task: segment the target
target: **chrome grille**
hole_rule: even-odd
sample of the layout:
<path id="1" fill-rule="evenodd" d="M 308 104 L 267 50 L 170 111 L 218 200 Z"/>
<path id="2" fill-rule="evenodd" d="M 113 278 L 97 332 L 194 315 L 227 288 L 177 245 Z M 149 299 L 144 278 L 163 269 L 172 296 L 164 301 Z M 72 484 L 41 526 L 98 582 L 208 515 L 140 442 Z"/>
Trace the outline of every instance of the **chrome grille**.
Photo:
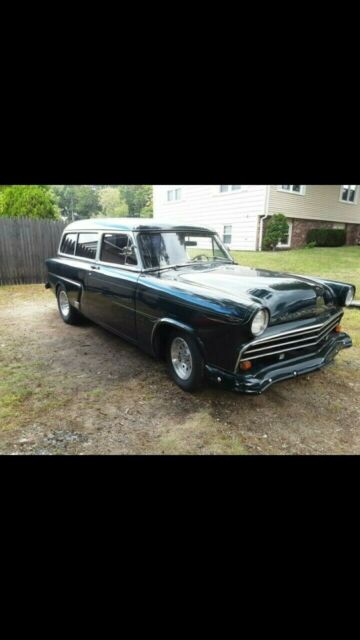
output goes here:
<path id="1" fill-rule="evenodd" d="M 292 331 L 285 331 L 279 334 L 255 340 L 244 347 L 241 351 L 238 360 L 236 370 L 241 362 L 271 356 L 279 355 L 286 352 L 314 347 L 326 339 L 329 334 L 333 331 L 338 324 L 343 313 L 339 313 L 332 317 L 324 323 L 314 325 L 301 329 L 296 329 Z"/>

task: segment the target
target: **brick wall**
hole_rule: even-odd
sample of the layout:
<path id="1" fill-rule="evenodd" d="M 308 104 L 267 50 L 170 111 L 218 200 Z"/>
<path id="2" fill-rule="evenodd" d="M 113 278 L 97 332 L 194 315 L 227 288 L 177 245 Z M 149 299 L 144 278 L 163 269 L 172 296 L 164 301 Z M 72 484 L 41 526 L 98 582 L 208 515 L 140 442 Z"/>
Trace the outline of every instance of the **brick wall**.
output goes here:
<path id="1" fill-rule="evenodd" d="M 346 225 L 347 231 L 347 244 L 352 245 L 356 245 L 360 244 L 360 224 L 348 224 Z"/>
<path id="2" fill-rule="evenodd" d="M 291 244 L 292 248 L 299 248 L 305 246 L 307 243 L 307 234 L 310 229 L 317 228 L 334 228 L 334 223 L 330 222 L 309 220 L 293 219 L 292 239 Z"/>
<path id="3" fill-rule="evenodd" d="M 317 228 L 335 228 L 337 223 L 317 220 L 293 219 L 288 218 L 289 222 L 292 222 L 292 229 L 291 248 L 299 248 L 305 246 L 307 243 L 307 234 L 310 229 Z M 360 224 L 346 224 L 345 226 L 347 233 L 346 245 L 353 245 L 360 244 Z M 264 235 L 265 237 L 266 227 L 271 218 L 264 220 Z"/>

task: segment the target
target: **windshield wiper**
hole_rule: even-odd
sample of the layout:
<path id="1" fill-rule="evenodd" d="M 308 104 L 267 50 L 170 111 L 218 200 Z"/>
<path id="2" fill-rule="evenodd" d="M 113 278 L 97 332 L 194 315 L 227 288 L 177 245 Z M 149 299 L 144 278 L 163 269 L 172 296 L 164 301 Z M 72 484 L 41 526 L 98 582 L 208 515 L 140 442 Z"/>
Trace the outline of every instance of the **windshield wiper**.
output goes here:
<path id="1" fill-rule="evenodd" d="M 214 256 L 213 262 L 214 261 L 219 261 L 228 263 L 233 264 L 234 264 L 235 261 L 231 259 L 227 258 L 217 257 L 219 256 Z"/>
<path id="2" fill-rule="evenodd" d="M 162 267 L 155 267 L 144 269 L 144 273 L 150 273 L 154 272 L 174 269 L 174 270 L 185 267 L 197 265 L 201 264 L 205 266 L 210 264 L 218 260 L 219 261 L 231 264 L 235 264 L 235 261 L 224 258 L 214 257 L 215 258 L 206 262 L 204 261 L 191 262 L 180 264 L 170 265 Z"/>
<path id="3" fill-rule="evenodd" d="M 170 265 L 162 267 L 155 267 L 144 269 L 145 274 L 146 273 L 150 273 L 156 271 L 161 271 L 180 268 L 182 267 L 189 266 L 192 264 L 190 263 L 183 263 L 185 264 L 180 264 Z"/>

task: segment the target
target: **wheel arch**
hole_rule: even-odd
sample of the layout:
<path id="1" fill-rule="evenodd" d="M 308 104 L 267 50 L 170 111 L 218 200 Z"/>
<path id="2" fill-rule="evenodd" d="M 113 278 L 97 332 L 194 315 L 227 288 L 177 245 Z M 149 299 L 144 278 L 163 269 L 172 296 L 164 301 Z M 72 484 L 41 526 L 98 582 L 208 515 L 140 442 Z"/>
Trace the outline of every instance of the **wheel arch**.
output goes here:
<path id="1" fill-rule="evenodd" d="M 58 296 L 58 292 L 60 288 L 64 288 L 68 296 L 70 304 L 78 310 L 81 298 L 81 293 L 82 295 L 83 288 L 82 284 L 64 277 L 59 278 L 56 283 L 55 288 L 55 295 Z"/>
<path id="2" fill-rule="evenodd" d="M 188 333 L 194 337 L 201 351 L 202 355 L 204 355 L 204 346 L 193 327 L 182 322 L 171 318 L 162 318 L 157 320 L 153 328 L 151 338 L 151 344 L 152 350 L 155 356 L 160 359 L 165 359 L 165 349 L 167 341 L 167 338 L 174 329 L 178 329 L 187 333 Z"/>

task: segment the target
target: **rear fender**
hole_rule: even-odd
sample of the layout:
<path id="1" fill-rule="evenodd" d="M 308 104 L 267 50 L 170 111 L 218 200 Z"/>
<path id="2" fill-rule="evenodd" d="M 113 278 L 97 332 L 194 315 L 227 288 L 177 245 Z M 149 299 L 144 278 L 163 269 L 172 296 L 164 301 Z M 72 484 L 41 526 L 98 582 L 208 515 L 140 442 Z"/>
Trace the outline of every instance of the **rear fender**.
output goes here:
<path id="1" fill-rule="evenodd" d="M 77 282 L 67 278 L 58 276 L 56 286 L 56 294 L 58 289 L 61 284 L 65 287 L 69 300 L 70 304 L 79 310 L 82 290 L 82 285 Z"/>

